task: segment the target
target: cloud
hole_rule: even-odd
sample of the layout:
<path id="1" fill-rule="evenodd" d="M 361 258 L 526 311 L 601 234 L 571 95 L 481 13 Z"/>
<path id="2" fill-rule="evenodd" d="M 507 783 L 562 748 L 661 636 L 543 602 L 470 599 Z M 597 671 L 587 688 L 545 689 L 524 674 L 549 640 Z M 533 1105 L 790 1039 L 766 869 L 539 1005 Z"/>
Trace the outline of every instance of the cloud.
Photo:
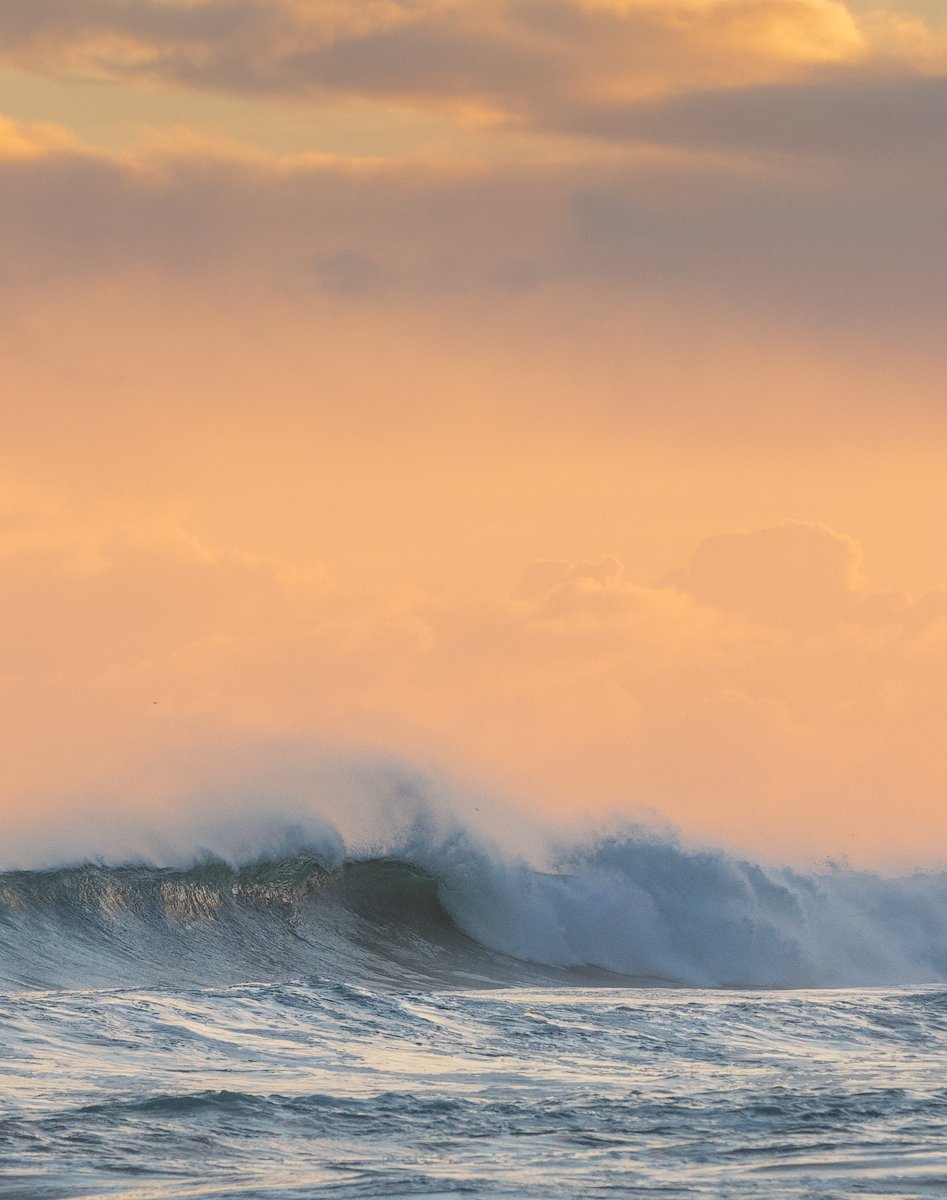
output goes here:
<path id="1" fill-rule="evenodd" d="M 658 97 L 639 104 L 576 108 L 568 118 L 574 131 L 633 141 L 651 141 L 695 148 L 752 152 L 756 154 L 818 156 L 831 160 L 873 162 L 878 165 L 943 153 L 947 136 L 939 116 L 947 99 L 947 76 L 901 75 L 833 71 L 792 82 L 761 82 L 737 88 L 696 89 L 669 97 Z"/>
<path id="2" fill-rule="evenodd" d="M 0 558 L 0 711 L 9 740 L 0 783 L 8 827 L 52 817 L 57 797 L 67 809 L 78 795 L 117 794 L 143 825 L 152 806 L 228 770 L 234 755 L 268 740 L 377 750 L 515 791 L 545 812 L 594 814 L 649 805 L 694 832 L 740 845 L 803 854 L 846 849 L 864 857 L 931 852 L 941 814 L 942 738 L 931 736 L 947 717 L 947 604 L 942 593 L 890 602 L 883 622 L 857 574 L 858 551 L 850 540 L 819 526 L 796 523 L 707 539 L 671 587 L 624 582 L 615 563 L 536 565 L 516 598 L 485 600 L 388 585 L 354 588 L 328 576 L 151 532 L 84 532 L 48 508 L 34 520 L 35 538 L 24 538 L 26 496 L 18 497 L 20 540 Z M 893 803 L 905 819 L 890 828 Z"/>
<path id="3" fill-rule="evenodd" d="M 84 151 L 54 136 L 7 123 L 16 148 L 0 161 L 0 288 L 73 278 L 107 278 L 147 269 L 202 289 L 222 284 L 305 299 L 319 293 L 361 301 L 376 296 L 397 307 L 450 294 L 460 304 L 554 288 L 581 290 L 590 286 L 621 290 L 620 304 L 678 293 L 683 311 L 696 302 L 817 328 L 899 330 L 911 338 L 933 330 L 947 296 L 947 262 L 940 232 L 943 173 L 934 165 L 924 171 L 835 175 L 812 171 L 753 170 L 706 158 L 642 158 L 629 163 L 515 165 L 485 168 L 301 158 L 283 160 L 206 144 L 162 147 L 132 160 Z"/>
<path id="4" fill-rule="evenodd" d="M 64 128 L 50 123 L 19 123 L 0 114 L 0 163 L 34 161 L 58 153 L 69 154 L 80 150 L 79 141 Z"/>
<path id="5" fill-rule="evenodd" d="M 523 573 L 514 592 L 518 598 L 529 599 L 544 595 L 560 585 L 579 580 L 588 580 L 603 587 L 621 575 L 621 564 L 613 557 L 605 557 L 597 563 L 583 562 L 544 561 L 533 564 Z"/>
<path id="6" fill-rule="evenodd" d="M 821 629 L 854 616 L 862 593 L 859 583 L 859 553 L 853 542 L 821 526 L 789 521 L 781 526 L 744 533 L 727 533 L 703 540 L 685 568 L 667 576 L 664 582 L 679 587 L 699 601 L 750 620 L 805 631 Z"/>
<path id="7" fill-rule="evenodd" d="M 598 107 L 608 111 L 648 97 L 796 80 L 812 69 L 833 65 L 860 70 L 865 63 L 898 61 L 907 72 L 947 64 L 947 50 L 923 22 L 881 24 L 855 13 L 837 0 L 685 0 L 590 3 L 584 0 L 430 0 L 420 3 L 345 1 L 317 5 L 269 0 L 215 0 L 199 4 L 170 4 L 149 0 L 130 4 L 115 0 L 40 0 L 28 6 L 0 0 L 0 36 L 6 60 L 19 68 L 149 82 L 262 97 L 288 97 L 320 102 L 334 96 L 399 104 L 454 108 L 461 116 L 480 111 L 537 129 L 571 129 L 582 124 L 606 137 L 619 117 L 592 120 L 582 114 Z"/>

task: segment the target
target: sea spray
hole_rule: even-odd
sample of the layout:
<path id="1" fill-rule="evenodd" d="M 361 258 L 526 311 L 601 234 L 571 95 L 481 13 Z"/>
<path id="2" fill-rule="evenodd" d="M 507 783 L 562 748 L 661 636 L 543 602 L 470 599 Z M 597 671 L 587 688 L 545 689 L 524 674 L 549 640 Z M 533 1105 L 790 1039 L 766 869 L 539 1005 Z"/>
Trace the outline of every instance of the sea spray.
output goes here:
<path id="1" fill-rule="evenodd" d="M 628 979 L 708 986 L 819 987 L 935 983 L 947 980 L 947 874 L 917 874 L 894 879 L 845 869 L 812 874 L 766 868 L 719 851 L 693 850 L 639 830 L 560 848 L 544 870 L 457 825 L 423 818 L 411 823 L 386 850 L 345 850 L 340 836 L 326 825 L 318 838 L 299 828 L 272 834 L 256 856 L 244 842 L 237 861 L 205 853 L 188 868 L 135 864 L 95 864 L 0 874 L 0 978 L 9 987 L 102 986 L 176 981 L 207 984 L 267 979 L 283 982 L 313 976 L 361 982 L 511 983 L 549 977 L 587 983 L 589 970 Z"/>

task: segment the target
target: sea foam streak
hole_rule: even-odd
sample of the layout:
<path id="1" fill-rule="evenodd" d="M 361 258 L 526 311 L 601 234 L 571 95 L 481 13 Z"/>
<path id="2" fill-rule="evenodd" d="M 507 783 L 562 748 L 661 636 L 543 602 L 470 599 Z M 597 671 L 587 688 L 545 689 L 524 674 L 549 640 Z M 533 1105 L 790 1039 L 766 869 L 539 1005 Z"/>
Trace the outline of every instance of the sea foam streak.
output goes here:
<path id="1" fill-rule="evenodd" d="M 201 984 L 311 978 L 419 985 L 605 981 L 597 973 L 699 985 L 800 987 L 939 983 L 947 978 L 947 874 L 918 874 L 895 879 L 843 869 L 817 874 L 770 870 L 719 852 L 694 852 L 657 837 L 631 833 L 558 850 L 552 870 L 540 871 L 519 857 L 505 854 L 458 827 L 447 833 L 422 820 L 383 853 L 345 855 L 338 835 L 322 838 L 320 847 L 235 864 L 212 859 L 183 868 L 88 865 L 0 874 L 0 983 L 11 988 Z"/>

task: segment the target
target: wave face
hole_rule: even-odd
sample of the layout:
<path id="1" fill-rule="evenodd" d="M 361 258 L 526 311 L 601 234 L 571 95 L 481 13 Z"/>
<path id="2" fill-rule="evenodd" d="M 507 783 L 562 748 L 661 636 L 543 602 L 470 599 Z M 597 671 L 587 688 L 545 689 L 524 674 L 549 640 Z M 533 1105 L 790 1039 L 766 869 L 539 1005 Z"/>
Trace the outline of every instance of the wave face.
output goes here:
<path id="1" fill-rule="evenodd" d="M 181 870 L 136 866 L 109 867 L 86 865 L 45 872 L 11 872 L 0 875 L 0 980 L 10 988 L 219 985 L 254 980 L 280 981 L 308 977 L 395 982 L 426 978 L 438 982 L 482 974 L 485 982 L 509 973 L 503 960 L 463 934 L 438 900 L 438 880 L 409 863 L 393 859 L 348 862 L 331 869 L 304 855 L 235 868 L 216 861 Z"/>
<path id="2" fill-rule="evenodd" d="M 312 978 L 403 986 L 435 985 L 482 986 L 539 983 L 669 982 L 711 986 L 794 987 L 940 983 L 947 979 L 947 874 L 926 874 L 893 879 L 847 870 L 815 875 L 769 870 L 718 852 L 695 853 L 651 837 L 617 837 L 559 853 L 554 872 L 545 872 L 489 848 L 459 830 L 438 838 L 417 829 L 389 854 L 328 864 L 308 852 L 236 866 L 212 859 L 185 869 L 91 865 L 0 873 L 0 986 L 12 989 L 223 984 Z"/>

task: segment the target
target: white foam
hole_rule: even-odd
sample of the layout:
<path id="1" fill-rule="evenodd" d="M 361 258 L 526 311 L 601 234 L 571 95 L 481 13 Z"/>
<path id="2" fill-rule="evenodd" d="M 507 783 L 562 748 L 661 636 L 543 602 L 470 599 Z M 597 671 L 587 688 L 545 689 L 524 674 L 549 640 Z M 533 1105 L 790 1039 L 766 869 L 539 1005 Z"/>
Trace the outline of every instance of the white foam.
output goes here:
<path id="1" fill-rule="evenodd" d="M 442 879 L 442 900 L 460 927 L 485 945 L 516 957 L 549 965 L 588 965 L 626 974 L 661 977 L 705 985 L 790 986 L 845 986 L 937 983 L 947 979 L 947 874 L 916 874 L 898 879 L 841 869 L 819 874 L 767 869 L 719 851 L 694 851 L 639 831 L 560 850 L 557 873 L 541 872 L 521 859 L 508 857 L 458 831 L 437 840 L 428 828 L 404 847 L 404 853 Z"/>

